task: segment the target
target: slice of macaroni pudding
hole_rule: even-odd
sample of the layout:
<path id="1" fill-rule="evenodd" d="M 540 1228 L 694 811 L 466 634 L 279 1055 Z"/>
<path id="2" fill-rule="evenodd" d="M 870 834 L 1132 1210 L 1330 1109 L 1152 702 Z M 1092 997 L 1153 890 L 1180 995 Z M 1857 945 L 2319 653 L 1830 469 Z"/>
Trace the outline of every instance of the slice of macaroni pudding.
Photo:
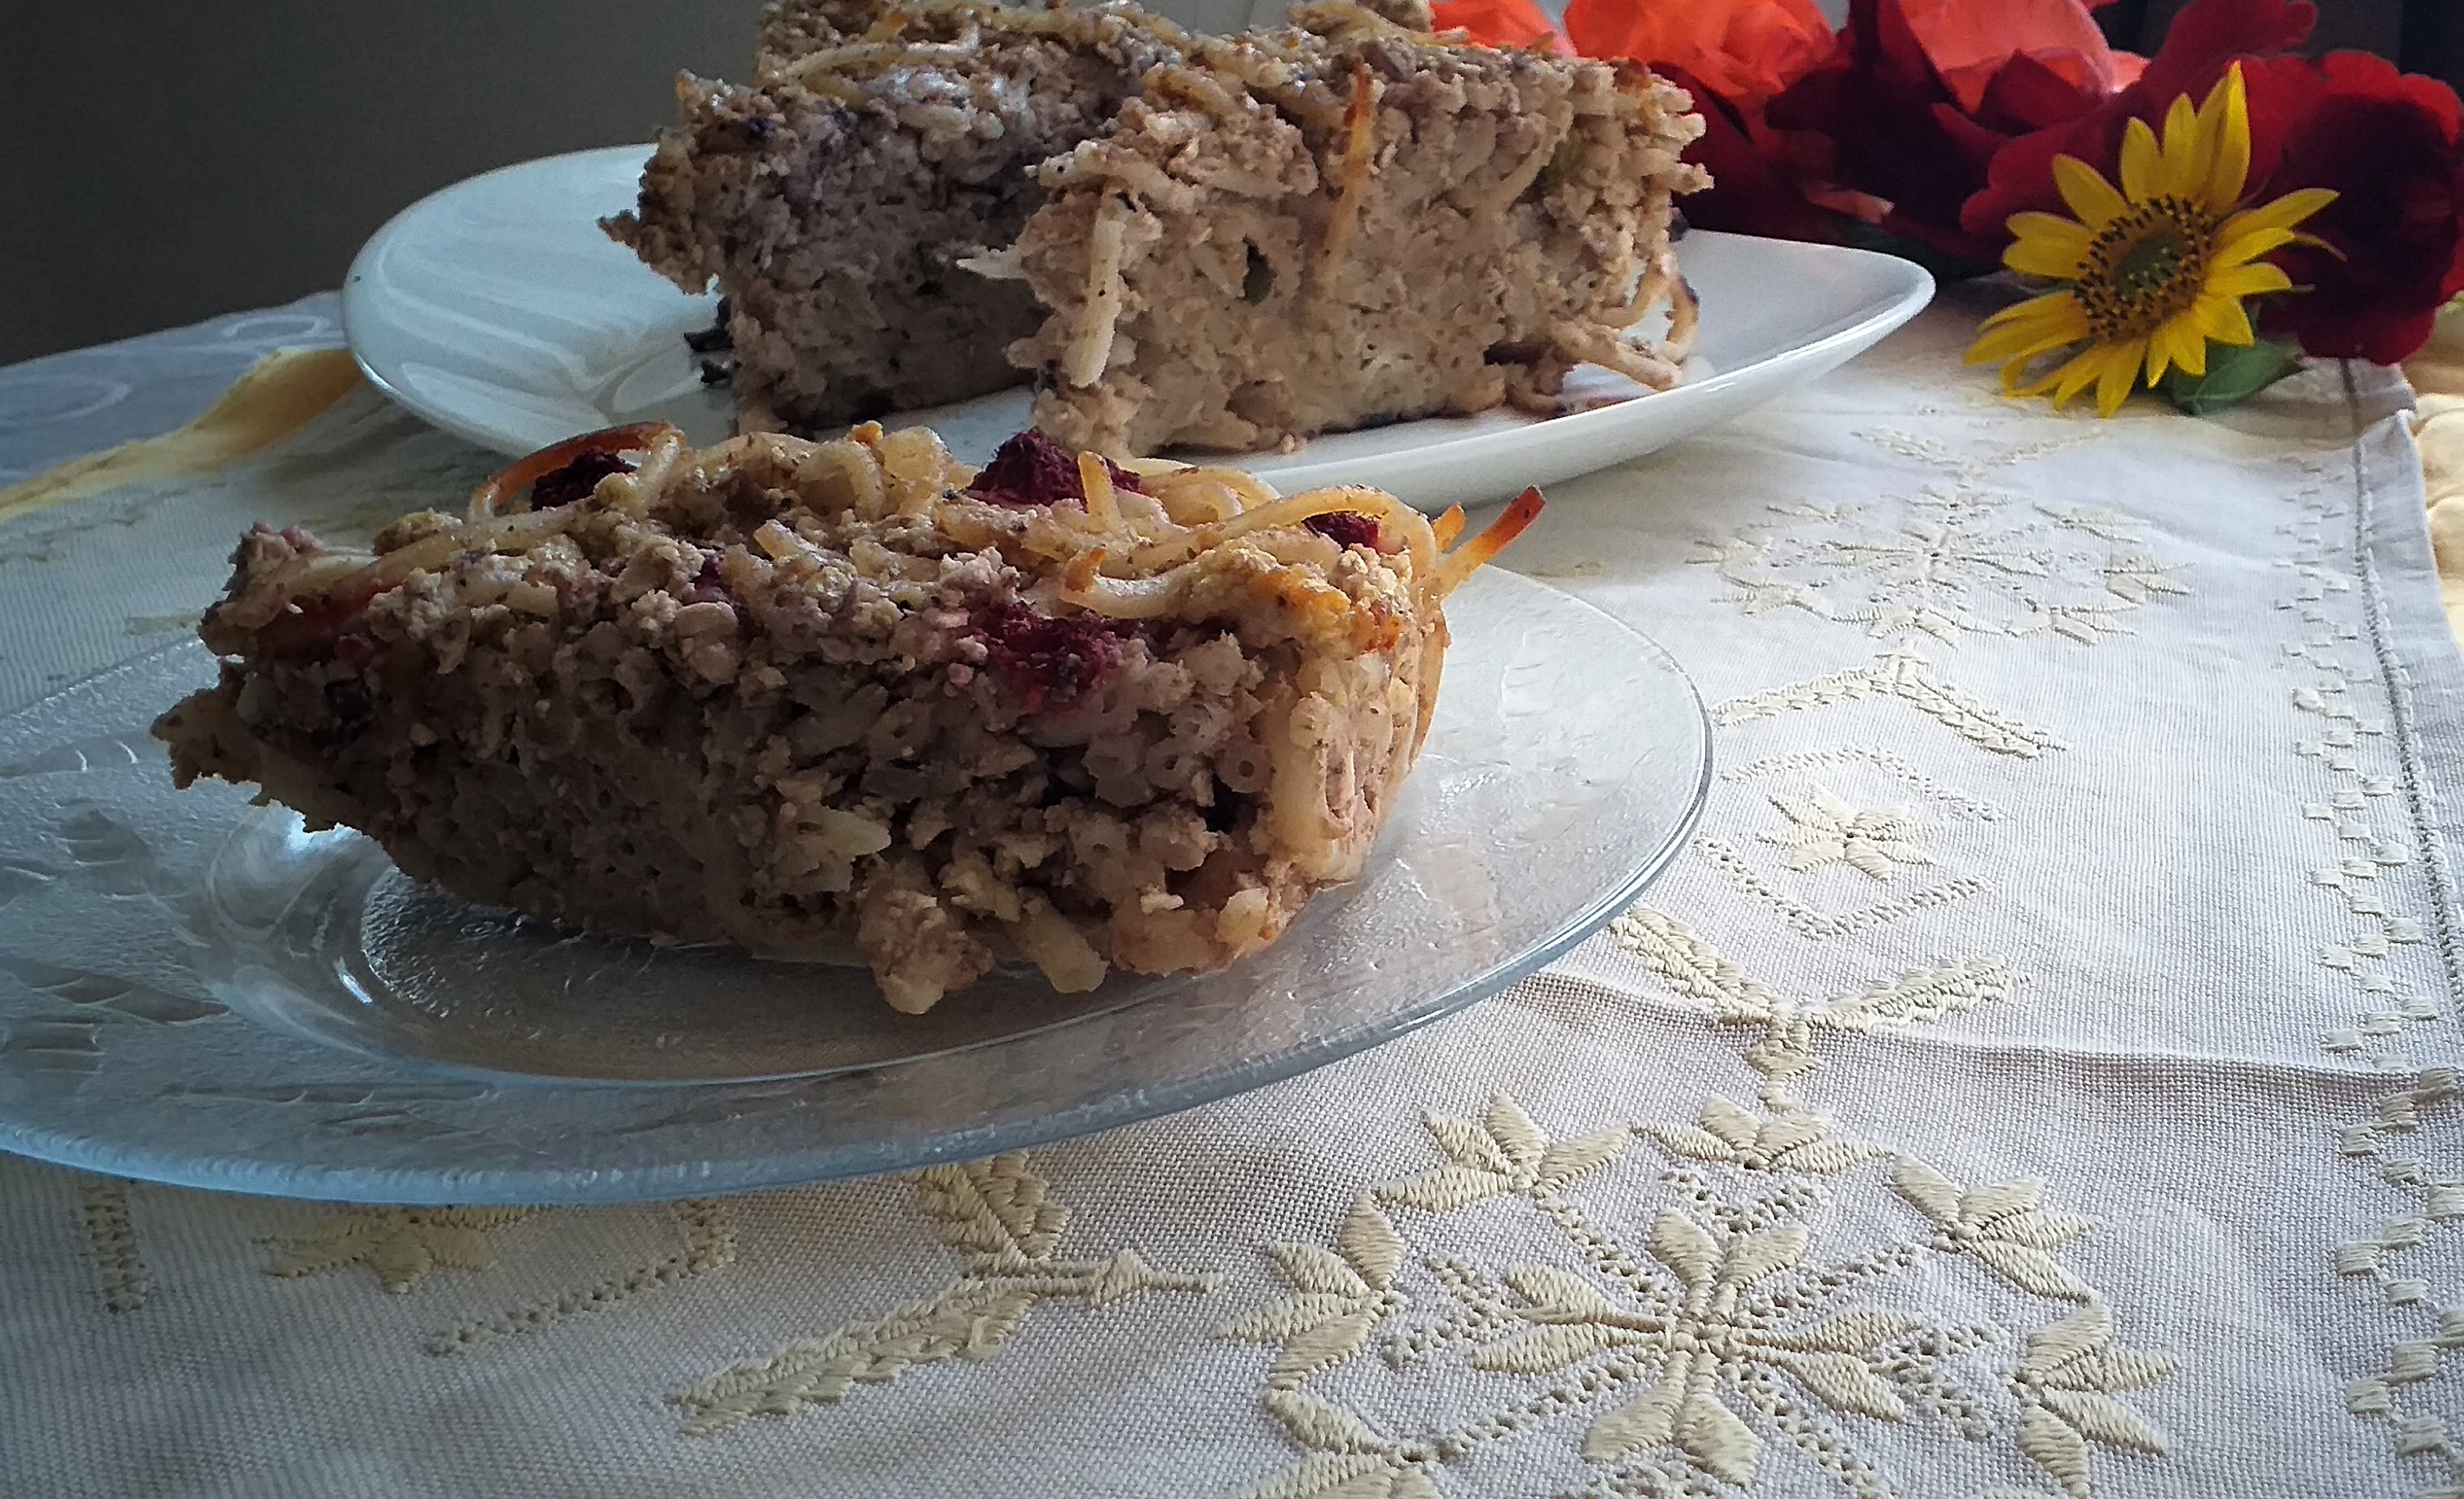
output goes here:
<path id="1" fill-rule="evenodd" d="M 202 775 L 255 784 L 317 827 L 350 826 L 378 840 L 403 871 L 458 896 L 593 931 L 806 956 L 855 945 L 893 1006 L 918 1013 L 1007 959 L 1031 963 L 1062 990 L 1093 988 L 1113 967 L 1146 975 L 1219 968 L 1276 939 L 1315 893 L 1357 875 L 1429 727 L 1446 639 L 1442 599 L 1537 513 L 1530 492 L 1482 538 L 1453 547 L 1460 513 L 1433 521 L 1377 491 L 1341 488 L 1281 498 L 1243 474 L 1151 463 L 1133 473 L 1023 432 L 979 474 L 954 461 L 931 431 L 862 428 L 843 442 L 745 435 L 697 453 L 655 425 L 589 435 L 531 457 L 481 487 L 466 515 L 412 514 L 357 553 L 260 525 L 240 541 L 231 584 L 200 633 L 225 660 L 219 680 L 160 719 L 182 785 Z"/>

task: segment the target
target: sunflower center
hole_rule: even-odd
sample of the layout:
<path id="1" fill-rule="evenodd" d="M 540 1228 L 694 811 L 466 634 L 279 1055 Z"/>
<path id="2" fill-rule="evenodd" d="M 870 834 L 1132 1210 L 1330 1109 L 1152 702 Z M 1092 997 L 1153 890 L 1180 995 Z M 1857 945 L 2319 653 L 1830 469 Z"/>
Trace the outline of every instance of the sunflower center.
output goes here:
<path id="1" fill-rule="evenodd" d="M 2093 241 L 2073 293 L 2100 342 L 2146 337 L 2193 307 L 2202 291 L 2220 221 L 2201 205 L 2178 197 L 2163 196 L 2136 203 L 2103 229 Z"/>
<path id="2" fill-rule="evenodd" d="M 2124 296 L 2150 296 L 2172 283 L 2189 254 L 2189 248 L 2168 224 L 2157 228 L 2123 253 L 2116 267 L 2116 283 Z"/>

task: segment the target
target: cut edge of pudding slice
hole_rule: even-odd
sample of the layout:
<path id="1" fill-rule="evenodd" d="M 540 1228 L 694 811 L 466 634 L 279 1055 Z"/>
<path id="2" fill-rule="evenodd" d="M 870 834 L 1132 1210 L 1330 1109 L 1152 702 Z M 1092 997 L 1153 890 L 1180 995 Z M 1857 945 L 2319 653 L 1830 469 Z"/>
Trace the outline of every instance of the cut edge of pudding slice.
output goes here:
<path id="1" fill-rule="evenodd" d="M 1704 128 L 1685 93 L 1639 65 L 1468 46 L 1399 27 L 1345 3 L 1295 6 L 1294 28 L 1196 40 L 1187 57 L 1154 67 L 1104 132 L 1037 168 L 1047 196 L 1008 250 L 965 263 L 989 275 L 1023 277 L 1048 317 L 1010 356 L 1037 373 L 1036 424 L 1065 443 L 1118 454 L 1175 450 L 1290 451 L 1311 435 L 1500 407 L 1553 412 L 1564 377 L 1576 364 L 1596 364 L 1655 391 L 1680 383 L 1700 311 L 1674 257 L 1675 197 L 1709 180 L 1681 155 Z M 1642 332 L 1646 315 L 1665 310 L 1664 334 Z"/>

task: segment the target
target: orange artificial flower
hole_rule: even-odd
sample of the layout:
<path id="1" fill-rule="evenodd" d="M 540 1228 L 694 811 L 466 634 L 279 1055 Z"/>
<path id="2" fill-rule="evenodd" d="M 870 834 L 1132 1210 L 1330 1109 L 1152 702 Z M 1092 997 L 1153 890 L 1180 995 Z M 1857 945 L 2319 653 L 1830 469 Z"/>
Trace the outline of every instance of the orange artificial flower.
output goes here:
<path id="1" fill-rule="evenodd" d="M 1683 3 L 1649 3 L 1645 0 L 1572 0 L 1565 12 L 1566 31 L 1579 53 L 1595 57 L 1621 57 L 1680 69 L 1725 100 L 1744 105 L 1769 99 L 1830 59 L 1836 44 L 1832 28 L 1812 0 L 1686 0 Z"/>
<path id="2" fill-rule="evenodd" d="M 1978 6 L 1970 0 L 1901 0 L 1901 11 L 1927 58 L 1962 112 L 1973 116 L 1982 108 L 1990 84 L 2006 64 L 2017 57 L 2029 57 L 2086 98 L 2101 99 L 2134 81 L 2145 66 L 2145 58 L 2113 51 L 2080 0 L 1998 0 L 1991 6 Z"/>
<path id="3" fill-rule="evenodd" d="M 1497 48 L 1538 49 L 1564 55 L 1572 52 L 1564 37 L 1531 0 L 1433 0 L 1432 9 L 1435 29 L 1441 32 L 1459 30 L 1468 33 L 1472 41 Z"/>

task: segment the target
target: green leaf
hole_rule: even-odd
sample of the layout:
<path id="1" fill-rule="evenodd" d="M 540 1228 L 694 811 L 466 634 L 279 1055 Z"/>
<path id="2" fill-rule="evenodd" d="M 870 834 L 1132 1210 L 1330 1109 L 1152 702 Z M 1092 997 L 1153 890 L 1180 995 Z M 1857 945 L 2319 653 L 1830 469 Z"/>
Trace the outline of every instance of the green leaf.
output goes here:
<path id="1" fill-rule="evenodd" d="M 2302 363 L 2298 346 L 2288 342 L 2263 339 L 2248 346 L 2208 342 L 2206 373 L 2193 378 L 2178 366 L 2168 369 L 2159 386 L 2163 393 L 2187 414 L 2207 415 L 2236 405 L 2297 370 Z"/>
<path id="2" fill-rule="evenodd" d="M 1909 238 L 1888 233 L 1877 226 L 1842 213 L 1835 217 L 1842 243 L 1852 247 L 1889 254 L 1917 263 L 1934 276 L 1938 281 L 1949 283 L 1990 275 L 2001 269 L 1996 263 L 1969 260 Z"/>

